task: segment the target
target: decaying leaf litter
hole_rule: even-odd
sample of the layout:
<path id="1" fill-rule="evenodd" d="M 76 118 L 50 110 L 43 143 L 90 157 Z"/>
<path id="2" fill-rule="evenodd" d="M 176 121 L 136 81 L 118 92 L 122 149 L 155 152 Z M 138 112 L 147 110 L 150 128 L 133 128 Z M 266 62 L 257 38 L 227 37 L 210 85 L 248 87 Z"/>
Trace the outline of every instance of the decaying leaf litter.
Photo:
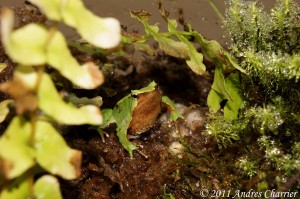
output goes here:
<path id="1" fill-rule="evenodd" d="M 88 60 L 92 60 L 100 64 L 107 80 L 102 87 L 96 90 L 88 91 L 70 87 L 67 81 L 64 86 L 56 85 L 62 91 L 66 91 L 65 99 L 69 98 L 68 93 L 90 98 L 102 96 L 103 103 L 102 108 L 112 109 L 120 99 L 136 90 L 144 87 L 154 80 L 158 86 L 159 92 L 176 102 L 177 108 L 185 119 L 180 119 L 175 122 L 168 121 L 170 107 L 162 104 L 160 116 L 147 131 L 137 137 L 130 138 L 130 142 L 138 148 L 134 150 L 131 158 L 120 143 L 116 133 L 115 123 L 101 130 L 102 138 L 99 134 L 99 129 L 90 128 L 86 126 L 74 127 L 67 127 L 61 126 L 57 127 L 63 134 L 69 145 L 73 148 L 83 152 L 83 162 L 81 170 L 81 175 L 78 179 L 69 181 L 60 179 L 62 192 L 65 198 L 149 198 L 174 196 L 176 198 L 201 198 L 199 194 L 201 188 L 214 189 L 229 189 L 233 187 L 237 189 L 249 189 L 256 186 L 260 181 L 261 177 L 257 176 L 250 179 L 245 175 L 237 175 L 238 166 L 235 159 L 251 159 L 248 155 L 248 151 L 252 151 L 256 157 L 263 158 L 264 153 L 251 136 L 244 140 L 239 139 L 225 148 L 204 130 L 207 122 L 206 117 L 207 113 L 206 100 L 212 84 L 215 91 L 221 93 L 217 102 L 212 101 L 210 105 L 217 111 L 223 99 L 229 99 L 237 93 L 235 83 L 237 77 L 234 73 L 225 80 L 222 74 L 226 69 L 220 64 L 214 75 L 219 75 L 225 82 L 212 82 L 213 77 L 200 77 L 194 74 L 191 70 L 193 63 L 177 58 L 159 50 L 155 52 L 156 56 L 152 56 L 144 52 L 142 57 L 133 55 L 132 46 L 126 46 L 127 52 L 123 55 L 110 55 L 105 57 L 98 54 L 89 54 L 72 47 L 72 52 L 80 63 Z M 203 60 L 208 74 L 212 74 L 214 67 L 212 60 Z M 233 90 L 223 88 L 227 85 L 232 85 Z M 239 150 L 246 144 L 246 150 Z M 234 112 L 241 107 L 236 107 Z M 228 113 L 233 108 L 228 108 Z M 155 41 L 159 38 L 155 35 Z M 253 169 L 258 166 L 254 164 Z M 192 50 L 191 53 L 198 53 Z M 229 139 L 234 139 L 231 135 Z M 249 172 L 249 176 L 253 175 Z"/>

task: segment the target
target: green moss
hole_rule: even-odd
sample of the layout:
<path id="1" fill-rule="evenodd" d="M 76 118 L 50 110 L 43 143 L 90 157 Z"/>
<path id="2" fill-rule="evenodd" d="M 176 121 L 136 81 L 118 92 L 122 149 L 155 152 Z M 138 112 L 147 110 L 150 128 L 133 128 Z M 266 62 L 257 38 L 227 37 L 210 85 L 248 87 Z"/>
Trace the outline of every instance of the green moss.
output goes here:
<path id="1" fill-rule="evenodd" d="M 279 189 L 283 186 L 296 190 L 298 185 L 286 185 L 287 181 L 300 169 L 300 137 L 299 133 L 300 125 L 299 121 L 300 109 L 300 86 L 299 82 L 300 72 L 300 26 L 298 15 L 300 8 L 294 1 L 290 0 L 277 1 L 276 5 L 269 13 L 264 10 L 263 5 L 253 1 L 231 0 L 226 15 L 225 24 L 232 42 L 231 49 L 239 64 L 248 73 L 240 75 L 243 91 L 244 107 L 240 110 L 238 119 L 231 121 L 227 121 L 219 114 L 210 114 L 206 128 L 208 134 L 213 135 L 219 143 L 228 147 L 239 144 L 240 150 L 248 153 L 239 156 L 236 165 L 242 175 L 253 179 L 259 179 L 255 185 L 258 190 L 264 190 L 272 188 Z"/>
<path id="2" fill-rule="evenodd" d="M 240 65 L 253 77 L 260 79 L 260 83 L 270 91 L 279 90 L 288 85 L 292 85 L 299 80 L 300 72 L 299 56 L 300 44 L 299 34 L 300 32 L 300 25 L 298 17 L 299 7 L 296 3 L 291 0 L 278 1 L 275 7 L 268 13 L 264 11 L 263 6 L 255 2 L 239 0 L 232 0 L 230 3 L 230 7 L 226 14 L 226 27 L 233 43 L 232 46 L 233 52 L 240 61 Z"/>
<path id="3" fill-rule="evenodd" d="M 240 170 L 242 174 L 251 178 L 257 174 L 258 166 L 258 162 L 250 159 L 248 156 L 244 156 L 246 157 L 241 157 L 238 161 L 238 167 Z"/>
<path id="4" fill-rule="evenodd" d="M 233 142 L 234 141 L 240 140 L 241 134 L 241 133 L 245 133 L 242 131 L 246 130 L 249 121 L 248 118 L 242 118 L 235 120 L 232 121 L 225 119 L 223 115 L 217 114 L 211 114 L 208 116 L 209 120 L 206 127 L 206 132 L 210 135 L 214 136 L 218 142 L 220 144 L 224 146 Z"/>

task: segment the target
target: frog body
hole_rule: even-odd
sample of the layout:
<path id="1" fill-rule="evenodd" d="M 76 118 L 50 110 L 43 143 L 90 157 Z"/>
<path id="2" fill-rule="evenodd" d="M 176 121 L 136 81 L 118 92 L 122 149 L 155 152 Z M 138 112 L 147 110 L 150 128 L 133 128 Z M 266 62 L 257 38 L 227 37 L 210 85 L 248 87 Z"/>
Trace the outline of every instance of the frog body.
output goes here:
<path id="1" fill-rule="evenodd" d="M 154 124 L 161 111 L 161 106 L 162 96 L 160 92 L 156 87 L 154 90 L 140 94 L 137 97 L 137 101 L 138 101 L 137 105 L 134 109 L 133 112 L 132 119 L 129 125 L 129 133 L 133 135 L 137 135 L 142 133 L 150 129 Z"/>

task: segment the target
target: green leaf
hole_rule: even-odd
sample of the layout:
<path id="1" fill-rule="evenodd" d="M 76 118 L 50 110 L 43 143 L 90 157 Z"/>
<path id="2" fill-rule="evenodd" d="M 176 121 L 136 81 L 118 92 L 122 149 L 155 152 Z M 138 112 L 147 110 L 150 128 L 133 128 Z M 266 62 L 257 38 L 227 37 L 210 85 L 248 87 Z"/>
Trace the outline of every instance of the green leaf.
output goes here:
<path id="1" fill-rule="evenodd" d="M 170 119 L 170 121 L 175 121 L 179 118 L 184 118 L 179 112 L 177 108 L 173 102 L 172 103 L 171 99 L 166 96 L 163 96 L 162 98 L 162 102 L 166 104 L 169 108 L 171 112 Z"/>
<path id="2" fill-rule="evenodd" d="M 79 34 L 87 41 L 99 47 L 106 48 L 110 48 L 114 47 L 118 45 L 121 39 L 121 30 L 120 23 L 114 18 L 101 18 L 95 15 L 91 11 L 87 10 L 81 0 L 64 1 L 56 0 L 28 0 L 32 3 L 39 7 L 48 18 L 57 21 L 62 21 L 66 24 L 76 29 Z"/>
<path id="3" fill-rule="evenodd" d="M 171 19 L 167 19 L 168 25 L 168 33 L 158 33 L 159 29 L 158 26 L 152 26 L 148 24 L 148 19 L 151 14 L 141 11 L 139 12 L 131 12 L 131 16 L 136 19 L 140 21 L 144 26 L 147 34 L 141 41 L 148 37 L 152 37 L 159 43 L 159 47 L 167 54 L 176 57 L 186 59 L 186 62 L 191 69 L 197 74 L 204 75 L 206 74 L 206 68 L 203 62 L 203 57 L 205 56 L 212 60 L 217 66 L 222 67 L 225 72 L 229 72 L 235 69 L 237 69 L 245 73 L 245 70 L 240 67 L 229 53 L 223 49 L 219 43 L 213 40 L 211 41 L 207 40 L 198 32 L 192 30 L 190 24 L 188 24 L 189 31 L 177 31 L 177 24 L 176 20 Z M 189 39 L 193 35 L 195 42 L 200 44 L 201 49 L 201 53 L 198 52 L 194 45 Z M 175 35 L 179 41 L 176 41 L 170 37 Z M 163 14 L 163 17 L 166 18 L 166 15 Z"/>
<path id="4" fill-rule="evenodd" d="M 133 98 L 130 94 L 119 101 L 113 110 L 113 115 L 115 119 L 117 126 L 117 134 L 120 141 L 123 147 L 129 152 L 131 158 L 133 155 L 132 151 L 136 149 L 137 147 L 130 142 L 127 138 L 127 130 L 131 121 L 133 112 L 133 110 L 137 105 L 137 99 Z"/>
<path id="5" fill-rule="evenodd" d="M 197 50 L 193 44 L 183 35 L 176 29 L 177 25 L 176 20 L 174 20 L 168 19 L 168 28 L 170 32 L 175 34 L 179 40 L 185 44 L 188 48 L 189 60 L 185 61 L 192 70 L 194 72 L 197 74 L 201 75 L 205 74 L 206 68 L 204 64 L 203 63 L 203 56 L 201 53 L 197 52 Z"/>
<path id="6" fill-rule="evenodd" d="M 4 121 L 9 112 L 9 110 L 8 105 L 13 103 L 15 101 L 11 100 L 5 100 L 1 102 L 0 105 L 0 123 Z"/>
<path id="7" fill-rule="evenodd" d="M 232 98 L 226 89 L 225 83 L 225 79 L 222 68 L 221 68 L 217 66 L 215 70 L 214 79 L 214 81 L 212 85 L 212 89 L 214 90 L 225 97 L 227 99 L 233 100 L 232 99 Z"/>
<path id="8" fill-rule="evenodd" d="M 113 110 L 111 109 L 104 109 L 103 108 L 102 113 L 104 119 L 102 125 L 101 124 L 100 128 L 104 128 L 108 126 L 110 124 L 115 122 L 115 119 L 113 114 Z"/>
<path id="9" fill-rule="evenodd" d="M 44 175 L 37 180 L 34 185 L 34 194 L 35 198 L 40 199 L 61 199 L 62 197 L 60 192 L 58 180 L 54 177 L 49 175 Z M 30 178 L 27 176 L 21 176 L 15 180 L 2 190 L 0 194 L 0 199 L 22 199 L 29 198 L 30 182 Z"/>
<path id="10" fill-rule="evenodd" d="M 160 49 L 161 49 L 167 54 L 174 57 L 186 59 L 189 56 L 188 51 L 188 46 L 184 43 L 168 38 L 166 35 L 158 33 L 159 29 L 159 27 L 154 25 L 149 25 L 147 22 L 147 18 L 143 18 L 139 16 L 133 15 L 131 12 L 131 16 L 136 19 L 138 20 L 144 25 L 146 33 L 151 36 L 158 42 Z"/>
<path id="11" fill-rule="evenodd" d="M 41 166 L 46 170 L 52 174 L 61 176 L 66 179 L 74 179 L 80 175 L 81 155 L 80 151 L 69 148 L 62 136 L 47 122 L 38 121 L 36 125 L 36 130 L 34 147 L 36 151 L 36 159 L 40 166 Z"/>
<path id="12" fill-rule="evenodd" d="M 168 55 L 179 58 L 188 59 L 189 57 L 189 52 L 188 54 L 189 49 L 187 45 L 185 43 L 173 40 L 173 39 L 162 37 L 154 37 L 157 42 L 158 40 L 159 47 Z"/>
<path id="13" fill-rule="evenodd" d="M 211 89 L 208 96 L 207 101 L 209 108 L 209 110 L 215 113 L 219 110 L 220 110 L 221 107 L 220 103 L 222 102 L 223 98 L 224 97 L 213 89 Z"/>
<path id="14" fill-rule="evenodd" d="M 206 40 L 199 32 L 195 31 L 193 31 L 190 25 L 188 25 L 190 30 L 189 29 L 190 34 L 194 36 L 196 41 L 201 45 L 201 51 L 204 55 L 210 59 L 217 65 L 219 65 L 216 67 L 221 67 L 225 72 L 229 72 L 235 69 L 236 69 L 244 73 L 246 73 L 246 71 L 238 65 L 234 58 L 225 50 L 223 48 L 217 41 L 213 40 Z"/>
<path id="15" fill-rule="evenodd" d="M 144 52 L 151 56 L 156 56 L 157 54 L 156 50 L 152 48 L 149 44 L 144 43 L 140 43 L 136 42 L 137 43 L 132 43 L 132 41 L 131 41 L 127 43 L 133 44 L 134 48 L 138 51 Z M 128 36 L 127 38 L 129 38 Z"/>
<path id="16" fill-rule="evenodd" d="M 198 53 L 194 45 L 185 37 L 182 32 L 176 30 L 177 24 L 175 20 L 168 20 L 168 24 L 169 34 L 159 33 L 158 32 L 159 29 L 158 26 L 150 26 L 148 23 L 148 18 L 143 17 L 143 13 L 135 13 L 131 12 L 131 16 L 136 19 L 140 21 L 144 26 L 147 34 L 151 36 L 159 43 L 159 47 L 167 54 L 178 58 L 182 58 L 187 60 L 186 62 L 193 72 L 201 75 L 205 74 L 206 67 L 203 63 L 203 55 L 200 53 Z M 181 41 L 175 41 L 174 39 L 168 38 L 172 35 L 174 35 Z"/>
<path id="17" fill-rule="evenodd" d="M 1 20 L 1 30 L 2 36 L 1 38 L 7 53 L 13 60 L 19 63 L 26 65 L 37 65 L 44 64 L 47 59 L 46 55 L 45 46 L 47 39 L 48 34 L 47 30 L 43 27 L 39 25 L 35 24 L 29 24 L 17 30 L 13 31 L 14 15 L 12 11 L 8 9 L 2 9 Z"/>
<path id="18" fill-rule="evenodd" d="M 138 95 L 144 93 L 149 92 L 155 89 L 155 88 L 157 84 L 153 81 L 146 87 L 144 87 L 138 90 L 133 90 L 130 92 L 134 95 Z"/>
<path id="19" fill-rule="evenodd" d="M 12 30 L 13 20 L 13 12 L 7 9 L 3 9 L 1 24 L 2 41 L 9 56 L 17 62 L 24 65 L 41 65 L 48 64 L 58 70 L 62 75 L 81 88 L 92 89 L 102 84 L 104 80 L 103 75 L 97 66 L 92 61 L 81 66 L 72 55 L 62 34 L 57 31 L 49 31 L 40 25 L 32 23 L 25 26 L 14 31 Z"/>
<path id="20" fill-rule="evenodd" d="M 15 117 L 12 121 L 9 126 L 0 139 L 0 166 L 1 172 L 7 179 L 11 179 L 21 175 L 35 164 L 34 159 L 34 153 L 33 149 L 28 145 L 32 129 L 31 128 L 31 123 L 27 121 L 21 117 Z"/>
<path id="21" fill-rule="evenodd" d="M 213 82 L 212 88 L 208 96 L 207 102 L 210 110 L 213 112 L 217 112 L 221 107 L 220 104 L 223 100 L 227 100 L 227 101 L 224 107 L 224 115 L 225 119 L 232 120 L 237 119 L 238 117 L 238 113 L 239 109 L 243 106 L 243 102 L 239 78 L 239 74 L 237 73 L 232 73 L 228 78 L 224 79 L 224 77 L 220 71 L 221 70 L 216 70 L 215 73 L 214 84 Z"/>
<path id="22" fill-rule="evenodd" d="M 37 199 L 62 199 L 62 196 L 60 192 L 59 182 L 58 181 L 54 176 L 48 175 L 44 175 L 37 180 L 34 185 L 34 194 Z"/>
<path id="23" fill-rule="evenodd" d="M 70 102 L 78 107 L 80 107 L 84 105 L 94 105 L 98 107 L 100 107 L 103 103 L 102 98 L 101 96 L 97 96 L 93 98 L 82 97 L 78 97 L 72 93 L 69 93 L 67 99 Z"/>
<path id="24" fill-rule="evenodd" d="M 24 179 L 23 175 L 22 177 L 18 178 L 8 185 L 8 186 L 1 190 L 0 195 L 0 199 L 19 199 L 28 198 L 29 194 L 30 186 L 30 182 L 29 178 Z"/>
<path id="25" fill-rule="evenodd" d="M 4 69 L 8 66 L 7 65 L 6 63 L 0 63 L 0 73 L 4 70 L 6 70 Z"/>
<path id="26" fill-rule="evenodd" d="M 67 104 L 62 100 L 53 83 L 49 76 L 46 74 L 42 74 L 41 80 L 38 92 L 38 101 L 40 109 L 60 123 L 65 124 L 76 125 L 85 124 L 100 125 L 102 122 L 102 117 L 99 108 L 93 105 L 88 105 L 78 108 L 71 104 Z"/>
<path id="27" fill-rule="evenodd" d="M 241 88 L 240 84 L 239 75 L 238 73 L 233 73 L 225 80 L 226 82 L 226 88 L 232 97 L 233 100 L 228 100 L 224 108 L 224 115 L 225 119 L 233 120 L 238 118 L 238 113 L 240 109 L 243 105 L 243 101 L 241 92 Z"/>
<path id="28" fill-rule="evenodd" d="M 78 86 L 82 88 L 89 89 L 95 88 L 104 82 L 104 78 L 101 72 L 97 66 L 93 62 L 89 62 L 81 66 L 77 61 L 72 55 L 68 48 L 67 44 L 64 37 L 60 32 L 56 31 L 53 36 L 51 41 L 48 45 L 47 50 L 47 63 L 59 71 L 62 75 L 68 79 L 73 83 Z"/>
<path id="29" fill-rule="evenodd" d="M 94 129 L 99 133 L 102 138 L 103 138 L 103 129 L 105 128 L 112 123 L 115 123 L 116 122 L 114 117 L 113 114 L 113 109 L 103 109 L 102 112 L 103 119 L 103 123 L 101 125 L 94 128 L 92 126 L 92 129 Z"/>
<path id="30" fill-rule="evenodd" d="M 94 55 L 105 54 L 105 50 L 97 47 L 81 39 L 74 41 L 68 41 L 68 45 L 75 48 L 79 51 L 90 55 Z"/>

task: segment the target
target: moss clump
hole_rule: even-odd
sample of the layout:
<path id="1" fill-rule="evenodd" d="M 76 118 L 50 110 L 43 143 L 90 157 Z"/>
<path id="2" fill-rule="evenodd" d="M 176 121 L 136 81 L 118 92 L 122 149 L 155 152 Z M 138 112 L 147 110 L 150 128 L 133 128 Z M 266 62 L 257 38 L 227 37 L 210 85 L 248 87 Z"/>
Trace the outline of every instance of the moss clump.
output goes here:
<path id="1" fill-rule="evenodd" d="M 240 140 L 242 136 L 241 134 L 244 134 L 248 126 L 249 118 L 243 117 L 242 119 L 242 117 L 236 120 L 230 121 L 232 120 L 226 120 L 223 115 L 215 114 L 210 114 L 209 117 L 209 121 L 207 124 L 207 134 L 214 136 L 218 142 L 220 146 L 225 146 L 233 142 L 233 141 Z"/>
<path id="2" fill-rule="evenodd" d="M 231 47 L 232 53 L 237 59 L 240 66 L 248 72 L 241 75 L 241 79 L 244 97 L 244 108 L 240 110 L 238 119 L 231 121 L 226 120 L 221 116 L 211 113 L 206 131 L 215 136 L 219 142 L 235 143 L 234 139 L 244 144 L 244 150 L 248 150 L 248 155 L 241 156 L 237 165 L 241 172 L 257 183 L 253 185 L 258 190 L 263 190 L 267 188 L 298 190 L 299 186 L 294 178 L 299 179 L 299 175 L 295 175 L 300 169 L 300 143 L 300 136 L 299 132 L 300 126 L 300 88 L 299 84 L 300 72 L 300 23 L 299 18 L 300 8 L 293 0 L 278 0 L 274 7 L 269 13 L 264 10 L 263 5 L 253 1 L 231 0 L 226 15 L 225 24 L 232 42 Z M 249 146 L 258 146 L 254 151 L 249 150 Z M 293 184 L 290 179 L 294 179 Z"/>
<path id="3" fill-rule="evenodd" d="M 298 82 L 300 75 L 300 57 L 299 53 L 300 47 L 300 26 L 298 13 L 300 9 L 296 3 L 291 0 L 278 1 L 274 8 L 268 13 L 264 11 L 263 6 L 254 2 L 239 0 L 232 0 L 226 14 L 226 20 L 225 24 L 232 41 L 232 49 L 234 54 L 240 61 L 240 65 L 247 70 L 252 77 L 258 79 L 262 85 L 266 87 L 270 91 L 279 90 L 286 86 Z"/>

